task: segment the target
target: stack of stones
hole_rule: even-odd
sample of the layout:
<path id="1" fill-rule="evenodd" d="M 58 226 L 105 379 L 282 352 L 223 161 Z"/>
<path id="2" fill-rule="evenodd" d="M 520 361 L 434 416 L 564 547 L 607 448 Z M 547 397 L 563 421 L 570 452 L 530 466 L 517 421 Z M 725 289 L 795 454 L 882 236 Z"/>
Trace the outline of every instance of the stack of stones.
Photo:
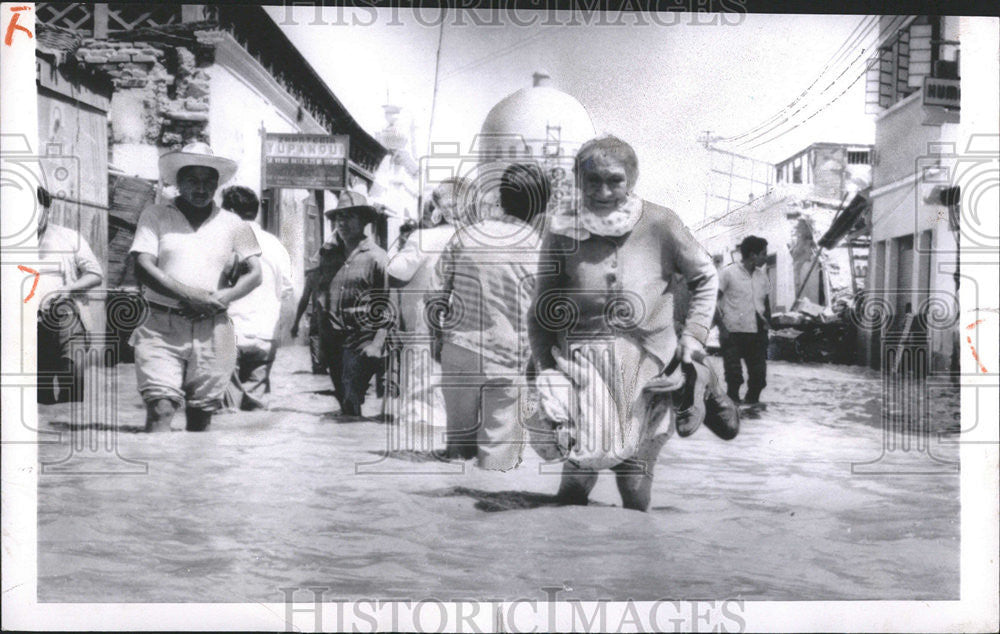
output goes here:
<path id="1" fill-rule="evenodd" d="M 135 91 L 141 98 L 143 106 L 144 142 L 167 148 L 179 147 L 196 140 L 207 141 L 207 131 L 210 91 L 208 67 L 213 61 L 211 39 L 186 36 L 187 46 L 177 44 L 176 33 L 169 43 L 158 41 L 120 41 L 86 38 L 74 54 L 79 62 L 110 77 L 116 92 Z"/>

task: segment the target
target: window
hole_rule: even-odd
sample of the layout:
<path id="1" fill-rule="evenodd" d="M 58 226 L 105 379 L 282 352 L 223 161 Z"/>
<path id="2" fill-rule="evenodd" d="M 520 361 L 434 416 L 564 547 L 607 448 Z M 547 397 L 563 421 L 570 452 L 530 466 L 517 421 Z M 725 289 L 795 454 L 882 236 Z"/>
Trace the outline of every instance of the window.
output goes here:
<path id="1" fill-rule="evenodd" d="M 848 151 L 848 164 L 855 165 L 867 165 L 871 163 L 870 158 L 870 150 L 864 150 L 862 151 Z"/>

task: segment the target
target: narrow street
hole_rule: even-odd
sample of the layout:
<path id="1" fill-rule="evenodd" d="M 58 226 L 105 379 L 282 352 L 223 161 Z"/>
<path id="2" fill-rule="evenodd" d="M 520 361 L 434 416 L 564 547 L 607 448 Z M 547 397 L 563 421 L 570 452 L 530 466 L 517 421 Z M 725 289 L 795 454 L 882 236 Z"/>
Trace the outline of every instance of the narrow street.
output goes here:
<path id="1" fill-rule="evenodd" d="M 622 510 L 611 472 L 602 475 L 588 507 L 561 507 L 553 504 L 559 473 L 528 450 L 523 465 L 509 473 L 483 472 L 468 465 L 438 462 L 393 444 L 394 427 L 373 420 L 347 421 L 334 414 L 327 377 L 309 374 L 306 347 L 282 348 L 273 373 L 273 411 L 218 416 L 208 433 L 141 434 L 143 411 L 131 365 L 118 366 L 118 434 L 93 426 L 70 432 L 68 405 L 39 407 L 43 432 L 58 432 L 38 448 L 43 467 L 38 488 L 38 601 L 233 602 L 281 602 L 281 587 L 324 586 L 337 598 L 457 599 L 486 597 L 544 599 L 543 586 L 567 586 L 563 599 L 743 598 L 761 600 L 846 599 L 957 599 L 959 595 L 959 473 L 915 455 L 914 445 L 891 475 L 852 474 L 851 464 L 875 461 L 882 451 L 881 380 L 877 373 L 858 367 L 770 363 L 766 410 L 745 418 L 739 438 L 725 443 L 703 428 L 689 438 L 672 437 L 661 455 L 649 514 Z M 958 420 L 957 394 L 931 394 L 933 425 L 944 430 Z M 957 446 L 930 438 L 931 451 L 944 460 L 957 460 Z M 935 475 L 901 474 L 916 463 L 938 465 Z M 373 393 L 365 408 L 375 415 L 381 407 Z M 117 442 L 117 456 L 104 442 Z"/>

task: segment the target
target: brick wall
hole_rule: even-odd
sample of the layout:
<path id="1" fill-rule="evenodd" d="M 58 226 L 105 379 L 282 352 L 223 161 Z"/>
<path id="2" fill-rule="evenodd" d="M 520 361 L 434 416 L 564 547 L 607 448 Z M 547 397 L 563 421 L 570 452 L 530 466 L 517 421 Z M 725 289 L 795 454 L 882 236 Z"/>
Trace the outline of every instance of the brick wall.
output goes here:
<path id="1" fill-rule="evenodd" d="M 214 60 L 211 38 L 198 33 L 182 37 L 173 34 L 170 43 L 155 41 L 120 41 L 86 38 L 74 54 L 78 61 L 109 76 L 114 83 L 115 93 L 129 99 L 128 116 L 116 117 L 113 112 L 109 133 L 112 143 L 143 143 L 157 146 L 162 150 L 179 147 L 194 141 L 206 141 L 210 97 L 208 68 Z M 178 38 L 186 40 L 185 45 L 177 43 Z"/>

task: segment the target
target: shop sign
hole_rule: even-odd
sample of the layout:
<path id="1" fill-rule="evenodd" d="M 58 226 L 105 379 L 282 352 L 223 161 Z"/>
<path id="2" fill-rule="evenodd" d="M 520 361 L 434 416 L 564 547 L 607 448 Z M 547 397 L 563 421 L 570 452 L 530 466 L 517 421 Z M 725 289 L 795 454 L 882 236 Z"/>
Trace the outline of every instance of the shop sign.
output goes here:
<path id="1" fill-rule="evenodd" d="M 943 79 L 931 77 L 925 77 L 923 89 L 923 105 L 928 106 L 940 106 L 957 109 L 960 108 L 960 80 L 950 79 Z"/>
<path id="2" fill-rule="evenodd" d="M 344 188 L 347 182 L 349 139 L 348 135 L 327 135 L 266 133 L 263 140 L 262 159 L 262 188 L 320 189 L 335 190 Z"/>

